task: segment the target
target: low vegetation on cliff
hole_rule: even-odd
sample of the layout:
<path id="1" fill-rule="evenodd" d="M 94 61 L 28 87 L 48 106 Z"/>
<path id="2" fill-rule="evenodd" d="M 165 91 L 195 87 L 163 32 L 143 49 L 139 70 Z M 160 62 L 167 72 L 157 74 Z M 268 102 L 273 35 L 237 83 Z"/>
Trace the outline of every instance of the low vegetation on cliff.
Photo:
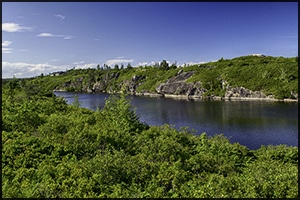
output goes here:
<path id="1" fill-rule="evenodd" d="M 222 58 L 217 61 L 183 67 L 179 67 L 174 64 L 170 65 L 164 60 L 159 64 L 153 66 L 127 67 L 120 67 L 117 65 L 113 68 L 107 66 L 103 67 L 98 66 L 94 68 L 84 69 L 72 69 L 54 76 L 55 74 L 45 76 L 43 75 L 24 81 L 24 83 L 29 82 L 33 90 L 41 89 L 47 92 L 54 90 L 105 93 L 118 93 L 123 92 L 133 94 L 154 93 L 177 95 L 195 96 L 196 98 L 217 96 L 222 97 L 229 97 L 233 96 L 242 97 L 269 97 L 277 99 L 298 99 L 298 57 L 291 58 L 264 56 L 243 56 L 232 59 L 224 59 Z M 184 75 L 187 73 L 192 75 L 187 78 L 178 82 L 172 82 L 172 80 L 177 80 L 176 76 Z M 175 87 L 179 89 L 171 89 Z"/>
<path id="2" fill-rule="evenodd" d="M 188 128 L 183 128 L 179 131 L 169 125 L 159 126 L 150 126 L 140 122 L 139 118 L 131 108 L 130 103 L 124 96 L 111 96 L 106 102 L 104 107 L 95 111 L 83 108 L 75 101 L 72 105 L 68 105 L 64 100 L 55 96 L 47 91 L 56 85 L 46 81 L 49 77 L 40 77 L 27 82 L 23 80 L 14 79 L 2 84 L 2 198 L 95 198 L 106 197 L 111 198 L 124 197 L 141 198 L 145 197 L 224 198 L 298 198 L 298 147 L 276 146 L 263 146 L 256 150 L 251 150 L 237 143 L 231 144 L 228 139 L 221 135 L 210 137 L 203 133 L 197 136 L 193 134 Z M 70 75 L 55 77 L 64 81 L 69 81 Z M 75 73 L 80 71 L 73 70 L 75 80 L 83 76 L 81 72 L 76 78 Z M 123 72 L 131 77 L 130 70 Z M 167 74 L 164 79 L 168 78 Z"/>

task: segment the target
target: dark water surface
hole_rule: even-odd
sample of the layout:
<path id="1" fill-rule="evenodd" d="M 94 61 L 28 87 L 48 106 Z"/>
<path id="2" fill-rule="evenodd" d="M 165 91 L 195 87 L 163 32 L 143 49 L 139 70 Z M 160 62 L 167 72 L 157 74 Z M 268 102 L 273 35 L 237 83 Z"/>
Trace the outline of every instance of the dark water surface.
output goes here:
<path id="1" fill-rule="evenodd" d="M 141 121 L 145 122 L 150 125 L 156 125 L 171 124 L 178 129 L 183 126 L 186 126 L 197 131 L 195 134 L 200 134 L 205 131 L 208 135 L 223 134 L 232 142 L 237 142 L 251 149 L 257 149 L 262 145 L 266 145 L 270 144 L 274 145 L 285 144 L 289 146 L 298 146 L 298 102 L 292 102 L 251 101 L 195 101 L 179 100 L 164 98 L 128 96 L 132 106 L 139 116 Z M 105 99 L 110 96 L 107 94 L 94 94 L 63 92 L 55 92 L 55 95 L 65 98 L 68 103 L 72 103 L 76 94 L 82 107 L 88 108 L 93 110 L 104 106 Z"/>

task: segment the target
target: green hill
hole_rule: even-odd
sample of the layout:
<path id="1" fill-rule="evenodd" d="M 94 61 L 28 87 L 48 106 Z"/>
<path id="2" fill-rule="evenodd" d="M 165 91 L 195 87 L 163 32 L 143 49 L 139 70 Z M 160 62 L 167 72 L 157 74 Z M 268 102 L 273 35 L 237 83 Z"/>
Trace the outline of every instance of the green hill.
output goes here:
<path id="1" fill-rule="evenodd" d="M 183 67 L 178 67 L 173 63 L 170 67 L 164 59 L 159 65 L 151 66 L 142 66 L 134 68 L 118 68 L 103 67 L 84 69 L 73 69 L 56 76 L 47 75 L 29 79 L 30 85 L 35 85 L 34 87 L 47 91 L 57 90 L 87 92 L 119 93 L 124 92 L 134 94 L 159 93 L 163 95 L 180 95 L 198 98 L 208 98 L 216 96 L 221 97 L 229 97 L 233 96 L 242 97 L 257 97 L 283 99 L 298 99 L 298 57 L 289 58 L 265 56 L 244 56 L 231 59 L 224 59 L 222 58 L 217 61 L 201 64 Z M 190 77 L 186 78 L 187 74 Z"/>

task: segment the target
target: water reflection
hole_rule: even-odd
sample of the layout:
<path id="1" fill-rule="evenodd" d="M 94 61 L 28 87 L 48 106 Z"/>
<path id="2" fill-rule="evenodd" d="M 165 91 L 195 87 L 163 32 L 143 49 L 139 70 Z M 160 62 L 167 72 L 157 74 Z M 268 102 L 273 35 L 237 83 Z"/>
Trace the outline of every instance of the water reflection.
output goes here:
<path id="1" fill-rule="evenodd" d="M 284 144 L 298 146 L 298 103 L 269 102 L 261 101 L 191 101 L 162 98 L 136 97 L 129 96 L 132 106 L 142 121 L 152 125 L 172 124 L 178 129 L 184 125 L 196 130 L 198 134 L 205 132 L 209 135 L 222 134 L 229 138 L 231 142 L 238 142 L 252 149 L 256 149 L 262 145 L 274 144 L 272 145 Z M 94 110 L 98 107 L 103 107 L 105 100 L 110 95 L 104 94 L 83 94 L 79 93 L 78 96 L 81 106 Z M 75 93 L 68 93 L 60 92 L 55 94 L 59 96 L 63 96 L 69 103 L 73 103 Z"/>

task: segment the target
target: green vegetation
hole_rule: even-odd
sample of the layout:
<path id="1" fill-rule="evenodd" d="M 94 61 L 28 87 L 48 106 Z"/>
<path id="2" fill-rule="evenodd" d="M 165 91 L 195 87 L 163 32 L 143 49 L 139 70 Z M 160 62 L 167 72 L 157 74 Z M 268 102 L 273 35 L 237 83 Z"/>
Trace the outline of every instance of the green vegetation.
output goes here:
<path id="1" fill-rule="evenodd" d="M 41 79 L 51 78 L 46 76 L 30 80 L 22 80 L 14 79 L 2 84 L 2 197 L 7 198 L 35 198 L 134 197 L 196 197 L 209 198 L 218 197 L 239 198 L 243 197 L 256 198 L 298 198 L 298 147 L 276 146 L 263 146 L 256 150 L 251 150 L 237 143 L 232 144 L 222 134 L 210 138 L 204 133 L 198 136 L 194 135 L 189 129 L 183 128 L 179 131 L 168 125 L 160 126 L 150 126 L 140 122 L 138 117 L 130 106 L 130 102 L 123 96 L 113 96 L 107 100 L 104 107 L 95 111 L 79 107 L 79 101 L 70 106 L 62 99 L 49 94 Z M 67 75 L 55 78 L 68 80 Z M 35 88 L 35 92 L 30 93 L 31 88 Z"/>
<path id="2" fill-rule="evenodd" d="M 266 57 L 252 56 L 243 56 L 232 59 L 224 59 L 199 65 L 195 65 L 183 67 L 177 67 L 175 63 L 170 66 L 164 59 L 160 64 L 157 63 L 153 66 L 142 66 L 134 68 L 129 64 L 126 68 L 117 66 L 112 69 L 106 65 L 103 67 L 98 66 L 94 68 L 85 69 L 69 70 L 63 74 L 58 76 L 42 75 L 28 80 L 30 84 L 28 91 L 32 93 L 42 88 L 45 93 L 48 93 L 55 89 L 62 89 L 68 91 L 82 91 L 84 92 L 91 91 L 96 82 L 100 88 L 99 91 L 108 93 L 131 92 L 156 92 L 156 88 L 160 83 L 164 83 L 168 79 L 175 76 L 181 70 L 185 72 L 190 71 L 195 73 L 186 81 L 195 83 L 201 81 L 202 85 L 207 91 L 204 96 L 214 95 L 223 97 L 226 91 L 222 86 L 222 82 L 226 81 L 229 86 L 234 87 L 243 87 L 255 91 L 261 91 L 268 95 L 273 95 L 276 99 L 297 98 L 298 94 L 298 57 L 291 58 L 264 56 Z"/>
<path id="3" fill-rule="evenodd" d="M 206 88 L 210 90 L 210 92 L 218 94 L 222 87 L 221 81 L 226 80 L 231 87 L 239 87 L 241 86 L 249 89 L 253 91 L 262 91 L 267 95 L 274 95 L 276 99 L 293 98 L 291 92 L 298 94 L 298 58 L 292 58 L 274 57 L 268 56 L 264 57 L 254 56 L 243 56 L 232 59 L 221 59 L 215 62 L 211 62 L 199 65 L 199 67 L 191 66 L 184 69 L 186 71 L 197 71 L 196 75 L 195 75 L 188 80 L 189 82 L 202 81 L 206 84 L 210 84 Z"/>

